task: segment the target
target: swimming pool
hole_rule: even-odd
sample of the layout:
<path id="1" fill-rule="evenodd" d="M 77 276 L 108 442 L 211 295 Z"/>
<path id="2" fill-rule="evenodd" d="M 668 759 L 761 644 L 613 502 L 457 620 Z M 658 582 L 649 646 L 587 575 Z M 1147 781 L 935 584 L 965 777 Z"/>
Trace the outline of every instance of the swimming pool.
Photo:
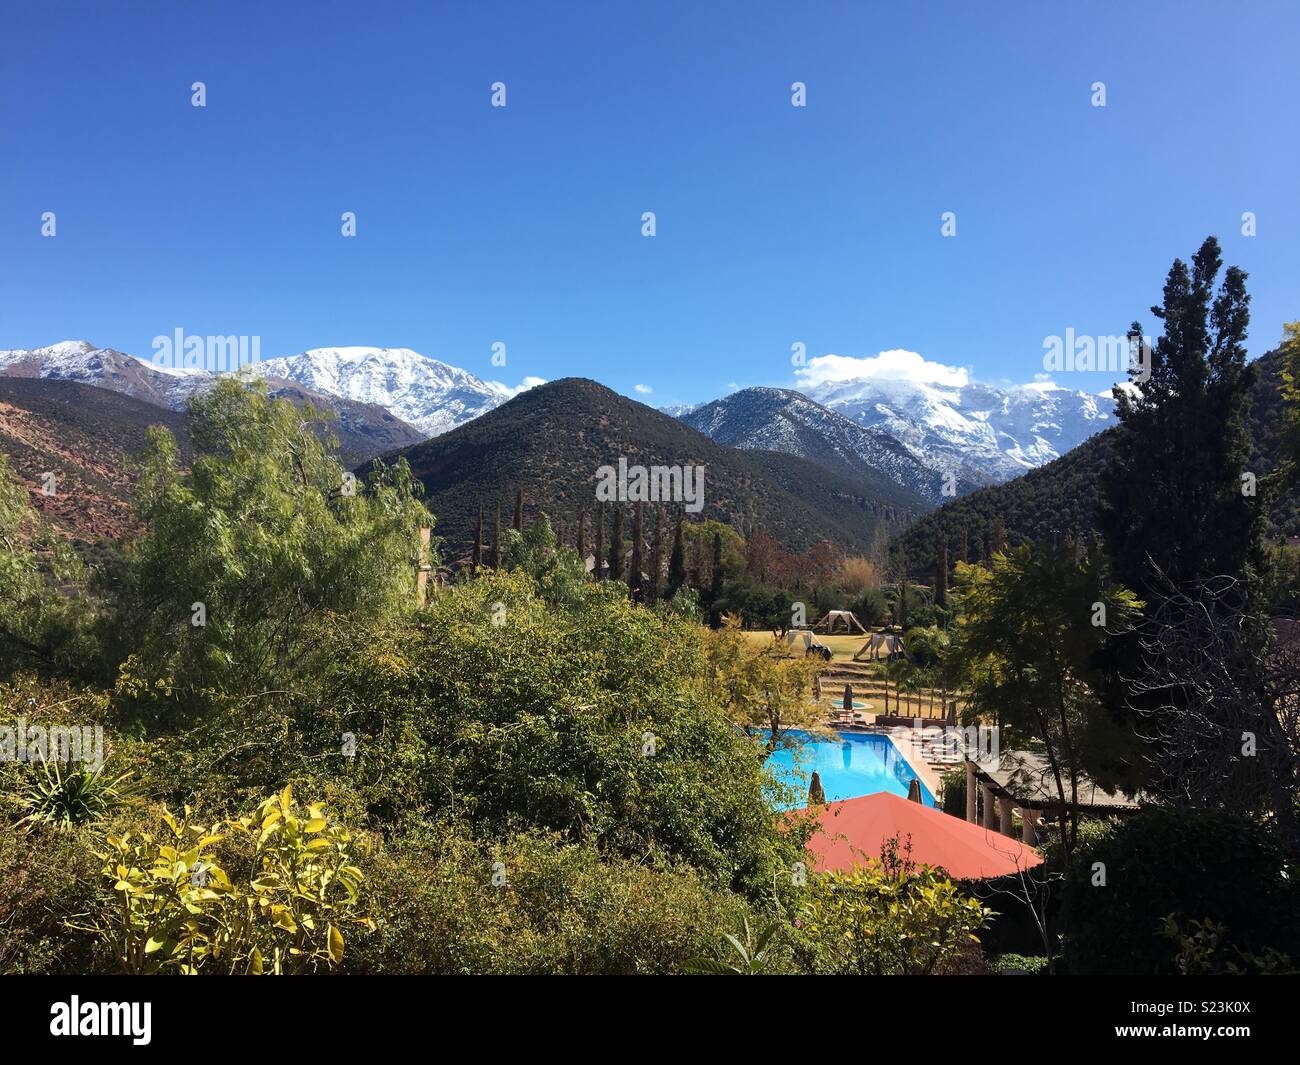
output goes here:
<path id="1" fill-rule="evenodd" d="M 805 733 L 791 732 L 785 738 L 798 742 L 798 747 L 778 750 L 769 757 L 767 767 L 777 779 L 798 789 L 798 802 L 782 805 L 783 809 L 805 805 L 809 781 L 813 770 L 818 771 L 828 802 L 885 791 L 906 797 L 910 782 L 918 777 L 886 735 L 840 733 L 839 740 L 814 738 Z M 922 780 L 921 787 L 923 803 L 932 807 L 938 804 Z"/>

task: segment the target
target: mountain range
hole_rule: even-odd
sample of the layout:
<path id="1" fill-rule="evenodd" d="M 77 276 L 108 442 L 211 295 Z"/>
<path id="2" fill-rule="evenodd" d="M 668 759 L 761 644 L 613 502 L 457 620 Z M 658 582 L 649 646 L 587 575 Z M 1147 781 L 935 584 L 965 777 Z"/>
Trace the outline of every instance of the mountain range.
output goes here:
<path id="1" fill-rule="evenodd" d="M 724 398 L 692 408 L 679 416 L 681 421 L 719 443 L 732 447 L 793 454 L 814 464 L 879 489 L 886 482 L 910 489 L 936 505 L 942 501 L 942 477 L 919 460 L 911 449 L 883 429 L 861 425 L 791 390 L 761 387 L 743 389 Z"/>
<path id="2" fill-rule="evenodd" d="M 833 456 L 837 465 L 851 452 L 875 468 L 900 476 L 928 498 L 965 494 L 979 487 L 1001 483 L 1057 458 L 1114 422 L 1114 400 L 1045 382 L 1003 388 L 980 383 L 950 385 L 904 380 L 863 378 L 815 384 L 800 392 L 785 389 L 749 388 L 708 404 L 682 409 L 677 416 L 716 439 L 742 447 L 765 447 L 803 455 L 817 461 L 817 455 Z M 914 460 L 909 465 L 901 460 L 900 452 Z"/>
<path id="3" fill-rule="evenodd" d="M 388 450 L 414 443 L 482 414 L 515 394 L 504 385 L 483 381 L 468 372 L 403 349 L 349 347 L 317 350 L 255 362 L 244 369 L 267 380 L 271 394 L 334 412 L 343 458 L 351 465 Z M 189 396 L 211 386 L 220 376 L 219 372 L 163 366 L 110 348 L 99 348 L 85 341 L 65 341 L 45 348 L 0 350 L 0 376 L 70 381 L 108 389 L 175 411 L 182 411 Z"/>
<path id="4" fill-rule="evenodd" d="M 1045 383 L 1005 388 L 976 383 L 953 385 L 873 378 L 812 384 L 802 392 L 777 388 L 747 388 L 710 403 L 664 409 L 726 446 L 786 452 L 850 477 L 880 474 L 932 501 L 1010 479 L 1057 458 L 1114 421 L 1112 399 Z M 501 405 L 520 391 L 404 348 L 341 347 L 323 348 L 254 362 L 248 370 L 267 379 L 273 393 L 334 411 L 345 458 L 354 462 L 444 433 Z M 69 380 L 111 389 L 174 410 L 182 410 L 190 394 L 210 386 L 219 374 L 199 369 L 177 369 L 83 341 L 66 341 L 44 348 L 0 351 L 0 375 Z"/>
<path id="5" fill-rule="evenodd" d="M 527 394 L 403 348 L 339 347 L 267 359 L 244 369 L 265 379 L 272 394 L 334 412 L 343 462 L 357 468 L 378 455 L 407 454 L 436 501 L 449 507 L 441 531 L 459 545 L 470 542 L 465 520 L 489 494 L 525 487 L 535 505 L 575 511 L 590 495 L 588 481 L 611 456 L 649 456 L 655 464 L 704 463 L 711 471 L 711 515 L 749 528 L 773 521 L 790 547 L 820 535 L 863 549 L 949 498 L 1001 483 L 1057 458 L 1114 420 L 1112 400 L 1048 384 L 1001 388 L 978 384 L 954 386 L 872 379 L 817 384 L 803 392 L 781 388 L 746 388 L 712 402 L 657 411 L 587 381 L 542 393 L 549 412 L 545 432 L 530 423 L 542 408 L 517 402 Z M 124 426 L 136 426 L 151 408 L 179 414 L 192 394 L 210 387 L 220 374 L 199 369 L 173 368 L 84 341 L 65 341 L 46 348 L 0 350 L 0 379 L 48 381 L 50 389 L 10 393 L 11 399 L 32 403 L 23 432 L 33 434 L 33 421 L 53 414 L 58 385 L 90 386 L 134 400 L 140 406 L 111 408 L 99 402 L 94 426 L 105 431 L 119 414 Z M 116 527 L 99 506 L 83 525 Z M 10 433 L 0 446 L 21 452 L 21 433 Z M 575 402 L 574 414 L 564 417 L 557 396 Z M 457 474 L 444 456 L 454 451 L 465 468 Z M 473 428 L 494 412 L 509 410 L 501 418 Z M 561 468 L 579 480 L 562 484 Z M 107 439 L 107 453 L 117 454 L 117 441 Z M 94 434 L 83 426 L 82 444 Z"/>

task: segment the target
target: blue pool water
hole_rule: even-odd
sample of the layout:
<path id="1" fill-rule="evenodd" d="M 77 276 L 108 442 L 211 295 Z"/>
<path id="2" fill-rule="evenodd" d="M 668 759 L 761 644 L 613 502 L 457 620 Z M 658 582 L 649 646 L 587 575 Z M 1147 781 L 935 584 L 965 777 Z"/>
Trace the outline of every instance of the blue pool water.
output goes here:
<path id="1" fill-rule="evenodd" d="M 814 738 L 804 733 L 787 733 L 787 741 L 798 741 L 798 748 L 777 750 L 768 758 L 767 767 L 777 779 L 796 788 L 799 796 L 793 807 L 805 805 L 809 780 L 814 769 L 819 773 L 827 799 L 833 801 L 886 791 L 906 798 L 910 782 L 917 777 L 887 735 L 839 733 L 840 741 Z M 922 798 L 925 804 L 932 807 L 938 805 L 926 785 L 921 781 Z"/>

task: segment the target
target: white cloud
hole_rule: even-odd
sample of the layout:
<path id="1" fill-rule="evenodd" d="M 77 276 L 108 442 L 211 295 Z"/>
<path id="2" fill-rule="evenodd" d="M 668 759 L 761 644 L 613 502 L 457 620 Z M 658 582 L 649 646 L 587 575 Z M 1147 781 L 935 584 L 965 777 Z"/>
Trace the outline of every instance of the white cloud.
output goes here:
<path id="1" fill-rule="evenodd" d="M 918 353 L 902 349 L 892 349 L 873 356 L 854 357 L 831 354 L 810 359 L 805 367 L 796 368 L 795 375 L 800 386 L 811 387 L 823 384 L 868 379 L 906 381 L 919 384 L 932 384 L 950 387 L 963 387 L 971 381 L 967 368 L 949 366 L 926 359 Z"/>
<path id="2" fill-rule="evenodd" d="M 653 391 L 652 387 L 644 384 L 635 384 L 633 390 L 639 394 L 646 395 L 650 395 Z"/>
<path id="3" fill-rule="evenodd" d="M 546 379 L 533 376 L 526 376 L 518 386 L 511 387 L 495 381 L 487 383 L 500 390 L 509 398 L 512 398 L 534 387 L 546 383 Z"/>

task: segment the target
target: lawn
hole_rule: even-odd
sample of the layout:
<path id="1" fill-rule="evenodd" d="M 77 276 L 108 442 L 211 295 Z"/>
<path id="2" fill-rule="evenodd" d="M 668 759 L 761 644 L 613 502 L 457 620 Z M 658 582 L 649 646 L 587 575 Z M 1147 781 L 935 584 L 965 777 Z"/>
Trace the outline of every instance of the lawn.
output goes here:
<path id="1" fill-rule="evenodd" d="M 815 639 L 831 648 L 833 653 L 833 661 L 840 662 L 851 661 L 853 656 L 866 641 L 867 637 L 861 634 L 846 635 L 842 634 L 827 636 L 818 633 Z M 745 631 L 745 638 L 757 646 L 766 647 L 773 643 L 771 630 Z"/>

